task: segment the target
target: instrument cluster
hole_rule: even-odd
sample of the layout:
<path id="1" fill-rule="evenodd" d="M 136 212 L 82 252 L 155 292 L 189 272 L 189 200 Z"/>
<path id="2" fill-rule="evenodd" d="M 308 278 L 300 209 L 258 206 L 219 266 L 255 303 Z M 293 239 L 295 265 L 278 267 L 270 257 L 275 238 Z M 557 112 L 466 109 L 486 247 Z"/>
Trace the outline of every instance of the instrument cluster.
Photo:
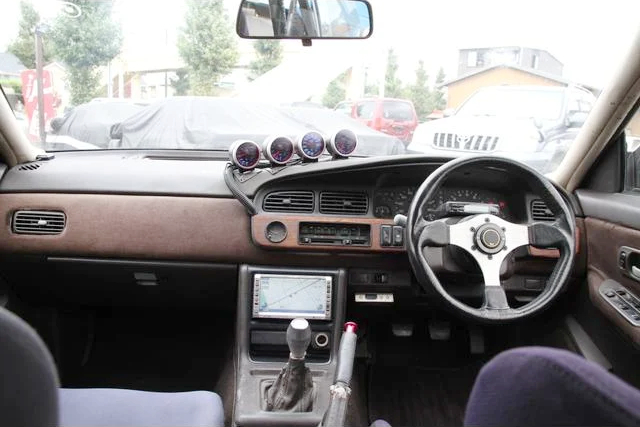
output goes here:
<path id="1" fill-rule="evenodd" d="M 438 208 L 446 202 L 457 202 L 478 203 L 496 205 L 499 210 L 499 216 L 505 218 L 509 217 L 509 211 L 507 203 L 504 197 L 498 193 L 483 189 L 463 188 L 441 188 L 438 192 L 435 197 L 428 201 L 427 206 L 426 219 L 431 220 L 435 219 Z M 419 186 L 404 186 L 402 187 L 380 188 L 374 192 L 373 208 L 374 216 L 378 218 L 392 218 L 398 214 L 407 215 L 410 205 Z"/>
<path id="2" fill-rule="evenodd" d="M 355 152 L 358 144 L 358 137 L 354 132 L 348 129 L 342 129 L 333 134 L 331 138 L 326 138 L 321 133 L 313 131 L 304 133 L 294 140 L 286 136 L 275 135 L 267 137 L 261 145 L 251 140 L 239 140 L 234 142 L 229 149 L 229 156 L 232 163 L 242 171 L 249 171 L 259 166 L 262 154 L 272 166 L 282 166 L 288 164 L 293 158 L 294 152 L 304 162 L 310 162 L 317 161 L 326 150 L 335 158 L 347 158 Z"/>

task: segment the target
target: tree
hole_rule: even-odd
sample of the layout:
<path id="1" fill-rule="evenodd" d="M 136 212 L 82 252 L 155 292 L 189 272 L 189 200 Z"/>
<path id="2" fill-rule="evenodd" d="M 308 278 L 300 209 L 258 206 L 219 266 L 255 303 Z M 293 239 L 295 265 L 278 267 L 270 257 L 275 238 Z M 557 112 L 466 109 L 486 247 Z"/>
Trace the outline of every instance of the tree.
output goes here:
<path id="1" fill-rule="evenodd" d="M 77 18 L 62 14 L 56 18 L 49 36 L 51 40 L 57 57 L 66 65 L 72 104 L 76 105 L 87 102 L 96 96 L 100 86 L 100 67 L 106 65 L 121 52 L 122 38 L 120 28 L 111 18 L 112 2 L 108 1 L 78 0 L 71 0 L 83 11 Z"/>
<path id="2" fill-rule="evenodd" d="M 282 47 L 279 40 L 260 39 L 255 41 L 253 45 L 257 55 L 256 59 L 251 62 L 249 66 L 251 72 L 250 75 L 250 79 L 253 80 L 258 77 L 274 68 L 282 62 Z"/>
<path id="3" fill-rule="evenodd" d="M 413 103 L 419 119 L 424 120 L 433 110 L 433 101 L 432 94 L 428 86 L 428 76 L 424 65 L 424 61 L 420 60 L 417 68 L 415 72 L 416 74 L 415 82 L 407 89 L 408 96 Z"/>
<path id="4" fill-rule="evenodd" d="M 385 75 L 385 97 L 403 97 L 403 87 L 401 82 L 397 75 L 398 67 L 398 62 L 397 57 L 392 47 L 388 52 L 386 72 Z"/>
<path id="5" fill-rule="evenodd" d="M 187 0 L 187 9 L 185 17 L 185 24 L 178 37 L 178 52 L 189 68 L 189 78 L 191 85 L 191 92 L 195 95 L 213 95 L 216 91 L 216 85 L 221 77 L 230 72 L 238 59 L 238 53 L 233 32 L 227 15 L 224 10 L 223 0 Z"/>
<path id="6" fill-rule="evenodd" d="M 13 54 L 29 69 L 33 69 L 36 67 L 35 60 L 35 30 L 36 26 L 40 21 L 40 17 L 38 13 L 31 2 L 27 0 L 20 0 L 20 11 L 21 15 L 17 37 L 12 41 L 8 47 L 8 51 Z M 44 63 L 50 62 L 51 57 L 51 45 L 45 37 L 43 45 Z"/>
<path id="7" fill-rule="evenodd" d="M 175 95 L 180 96 L 187 95 L 190 87 L 189 77 L 188 70 L 184 69 L 180 69 L 176 71 L 176 77 L 172 77 L 170 83 L 171 86 L 174 90 Z"/>
<path id="8" fill-rule="evenodd" d="M 442 67 L 440 67 L 437 74 L 435 83 L 435 87 L 432 95 L 433 101 L 433 108 L 436 109 L 441 110 L 445 109 L 446 105 L 446 101 L 444 98 L 444 92 L 440 85 L 444 82 L 446 77 L 444 71 Z"/>
<path id="9" fill-rule="evenodd" d="M 337 104 L 345 99 L 346 95 L 345 81 L 348 74 L 348 70 L 330 82 L 323 97 L 322 101 L 323 105 L 329 108 L 334 108 Z"/>

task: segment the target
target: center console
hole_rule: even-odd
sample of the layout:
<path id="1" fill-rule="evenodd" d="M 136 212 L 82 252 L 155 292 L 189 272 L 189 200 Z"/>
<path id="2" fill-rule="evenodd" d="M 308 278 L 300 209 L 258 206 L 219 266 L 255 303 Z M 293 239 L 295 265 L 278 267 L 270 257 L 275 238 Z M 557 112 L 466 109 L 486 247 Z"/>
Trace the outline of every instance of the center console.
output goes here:
<path id="1" fill-rule="evenodd" d="M 235 426 L 318 426 L 329 404 L 329 389 L 334 380 L 340 336 L 345 319 L 347 272 L 343 269 L 321 269 L 279 268 L 243 265 L 239 271 L 236 352 L 236 395 L 233 418 Z M 306 353 L 306 365 L 309 369 L 316 392 L 310 409 L 305 412 L 280 412 L 268 411 L 265 404 L 267 391 L 278 377 L 290 355 L 287 339 L 287 329 L 293 318 L 303 318 L 307 320 L 311 329 L 311 341 Z"/>

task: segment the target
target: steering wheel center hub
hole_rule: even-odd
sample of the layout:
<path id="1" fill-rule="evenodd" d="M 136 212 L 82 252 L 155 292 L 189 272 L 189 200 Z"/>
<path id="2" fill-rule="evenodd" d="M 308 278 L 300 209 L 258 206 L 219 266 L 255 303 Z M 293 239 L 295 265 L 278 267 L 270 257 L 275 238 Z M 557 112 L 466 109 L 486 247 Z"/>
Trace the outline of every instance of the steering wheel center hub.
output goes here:
<path id="1" fill-rule="evenodd" d="M 503 250 L 505 243 L 505 235 L 501 227 L 491 223 L 487 223 L 477 229 L 474 236 L 475 245 L 480 251 L 486 254 L 495 254 Z"/>

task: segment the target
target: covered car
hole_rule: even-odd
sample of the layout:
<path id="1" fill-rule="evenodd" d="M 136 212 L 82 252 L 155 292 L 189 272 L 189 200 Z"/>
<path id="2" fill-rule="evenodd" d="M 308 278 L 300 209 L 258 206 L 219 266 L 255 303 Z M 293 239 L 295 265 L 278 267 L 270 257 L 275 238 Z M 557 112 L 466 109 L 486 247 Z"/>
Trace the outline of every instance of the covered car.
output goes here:
<path id="1" fill-rule="evenodd" d="M 159 149 L 200 149 L 227 150 L 233 142 L 239 139 L 248 139 L 261 143 L 267 136 L 276 134 L 295 138 L 309 131 L 317 131 L 329 137 L 338 130 L 348 128 L 355 132 L 359 139 L 359 146 L 354 154 L 362 156 L 400 154 L 404 152 L 404 147 L 400 140 L 373 130 L 345 116 L 330 110 L 312 109 L 297 107 L 286 107 L 236 99 L 205 97 L 175 97 L 161 100 L 132 116 L 115 126 L 112 133 L 116 137 L 109 148 L 138 149 L 152 148 Z"/>
<path id="2" fill-rule="evenodd" d="M 147 106 L 145 103 L 122 99 L 112 99 L 91 102 L 77 106 L 62 117 L 54 119 L 51 124 L 53 133 L 47 136 L 47 146 L 67 145 L 73 149 L 86 149 L 92 146 L 101 149 L 105 149 L 109 147 L 111 127 L 116 124 L 139 112 Z"/>

